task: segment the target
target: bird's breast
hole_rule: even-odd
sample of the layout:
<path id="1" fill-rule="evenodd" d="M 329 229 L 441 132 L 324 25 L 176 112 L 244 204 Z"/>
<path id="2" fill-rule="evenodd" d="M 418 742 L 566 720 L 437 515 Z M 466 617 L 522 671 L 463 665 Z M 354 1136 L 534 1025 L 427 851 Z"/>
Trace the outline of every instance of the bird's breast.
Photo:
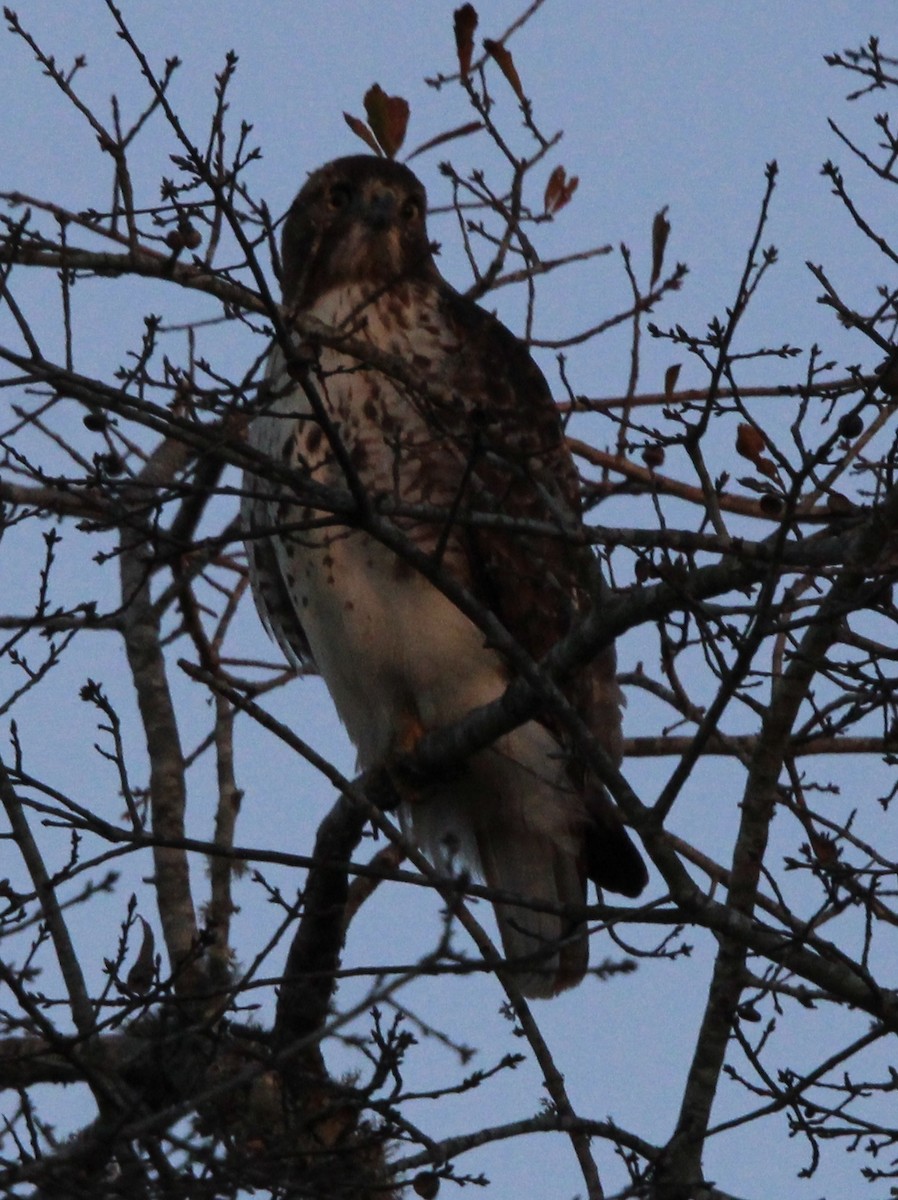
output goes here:
<path id="1" fill-rule="evenodd" d="M 501 694 L 507 678 L 497 654 L 485 647 L 483 633 L 401 553 L 311 503 L 300 504 L 296 493 L 282 492 L 275 520 L 289 534 L 281 539 L 283 575 L 314 658 L 365 766 L 383 759 L 409 723 L 431 728 L 448 724 Z M 449 426 L 454 416 L 407 383 L 334 348 L 321 348 L 313 382 L 326 418 L 317 420 L 312 404 L 274 370 L 276 392 L 282 392 L 280 432 L 270 452 L 317 484 L 351 494 L 358 487 L 391 518 L 393 529 L 426 562 L 438 562 L 457 582 L 469 583 L 465 546 L 451 516 L 466 470 L 466 453 Z M 393 293 L 369 304 L 352 288 L 334 289 L 316 307 L 312 315 L 362 341 L 437 382 L 454 347 L 451 333 L 409 285 L 408 293 Z"/>

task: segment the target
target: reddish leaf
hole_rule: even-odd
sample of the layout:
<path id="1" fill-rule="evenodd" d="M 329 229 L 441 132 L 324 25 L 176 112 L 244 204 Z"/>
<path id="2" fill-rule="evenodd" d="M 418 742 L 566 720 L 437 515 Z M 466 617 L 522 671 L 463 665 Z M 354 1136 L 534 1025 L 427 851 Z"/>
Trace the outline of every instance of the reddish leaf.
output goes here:
<path id="1" fill-rule="evenodd" d="M 760 474 L 775 481 L 779 481 L 779 474 L 775 464 L 772 460 L 764 456 L 763 452 L 767 449 L 767 442 L 763 433 L 756 427 L 747 423 L 741 423 L 738 428 L 736 447 L 738 453 L 752 462 Z"/>
<path id="2" fill-rule="evenodd" d="M 666 216 L 668 205 L 655 214 L 652 227 L 652 270 L 650 286 L 654 286 L 660 277 L 662 269 L 665 250 L 671 226 Z"/>
<path id="3" fill-rule="evenodd" d="M 681 364 L 673 364 L 665 370 L 664 380 L 664 392 L 665 398 L 669 398 L 673 394 L 681 368 Z"/>
<path id="4" fill-rule="evenodd" d="M 143 931 L 141 945 L 136 961 L 130 969 L 127 978 L 127 986 L 129 990 L 137 994 L 145 994 L 152 985 L 154 974 L 154 958 L 155 950 L 154 935 L 152 929 L 148 923 L 142 916 L 138 916 Z"/>
<path id="5" fill-rule="evenodd" d="M 456 128 L 437 135 L 418 146 L 404 159 L 407 162 L 424 152 L 451 140 L 472 134 L 480 130 L 484 127 L 480 120 L 470 122 Z"/>
<path id="6" fill-rule="evenodd" d="M 760 481 L 752 477 L 737 477 L 737 482 L 747 489 L 762 495 L 767 495 L 770 491 L 770 485 L 764 481 Z"/>
<path id="7" fill-rule="evenodd" d="M 544 198 L 544 209 L 547 214 L 553 215 L 569 203 L 579 184 L 579 178 L 575 175 L 567 179 L 564 167 L 559 165 L 552 171 L 546 186 Z"/>
<path id="8" fill-rule="evenodd" d="M 460 71 L 462 78 L 467 78 L 470 70 L 474 46 L 473 36 L 478 24 L 478 14 L 472 4 L 467 3 L 454 11 L 454 32 Z"/>
<path id="9" fill-rule="evenodd" d="M 404 98 L 396 96 L 388 96 L 376 82 L 364 95 L 364 104 L 369 126 L 378 143 L 388 158 L 393 158 L 404 142 L 410 112 L 408 103 Z"/>
<path id="10" fill-rule="evenodd" d="M 737 453 L 754 463 L 758 462 L 767 446 L 765 437 L 755 426 L 742 422 L 738 427 L 736 446 Z"/>
<path id="11" fill-rule="evenodd" d="M 525 99 L 523 88 L 511 54 L 502 44 L 491 39 L 484 39 L 484 48 L 489 55 L 497 64 L 514 91 L 519 100 L 523 103 Z"/>
<path id="12" fill-rule="evenodd" d="M 344 112 L 344 119 L 351 130 L 369 146 L 375 154 L 382 156 L 383 152 L 368 127 L 358 118 Z"/>

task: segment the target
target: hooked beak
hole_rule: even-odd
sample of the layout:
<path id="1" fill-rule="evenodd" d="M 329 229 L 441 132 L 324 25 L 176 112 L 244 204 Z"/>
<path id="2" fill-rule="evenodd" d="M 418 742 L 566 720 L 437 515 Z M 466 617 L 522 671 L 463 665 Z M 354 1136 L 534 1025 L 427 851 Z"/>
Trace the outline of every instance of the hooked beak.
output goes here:
<path id="1" fill-rule="evenodd" d="M 363 205 L 361 215 L 366 224 L 375 230 L 382 231 L 390 227 L 395 221 L 398 209 L 398 203 L 397 198 L 393 192 L 388 190 L 378 190 Z"/>

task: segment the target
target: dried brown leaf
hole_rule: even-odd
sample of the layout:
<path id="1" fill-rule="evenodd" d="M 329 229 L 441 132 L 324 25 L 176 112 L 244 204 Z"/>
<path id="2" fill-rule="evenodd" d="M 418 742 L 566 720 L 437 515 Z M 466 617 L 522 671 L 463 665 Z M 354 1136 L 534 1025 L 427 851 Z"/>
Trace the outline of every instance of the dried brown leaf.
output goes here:
<path id="1" fill-rule="evenodd" d="M 473 36 L 478 24 L 478 14 L 472 4 L 467 3 L 454 11 L 454 33 L 460 72 L 463 78 L 467 78 L 470 70 L 474 47 Z"/>
<path id="2" fill-rule="evenodd" d="M 665 398 L 669 398 L 674 392 L 681 368 L 681 364 L 677 363 L 669 366 L 665 372 L 664 379 L 664 392 Z"/>
<path id="3" fill-rule="evenodd" d="M 738 427 L 736 446 L 737 453 L 756 464 L 767 447 L 767 442 L 762 432 L 753 425 L 746 423 L 741 423 Z"/>
<path id="4" fill-rule="evenodd" d="M 553 170 L 547 183 L 544 196 L 544 211 L 549 215 L 553 215 L 569 203 L 579 184 L 579 177 L 575 176 L 567 177 L 563 166 L 558 165 Z"/>
<path id="5" fill-rule="evenodd" d="M 388 96 L 376 82 L 364 95 L 364 105 L 370 129 L 386 156 L 393 159 L 404 141 L 408 123 L 410 110 L 407 102 L 404 98 L 396 96 Z"/>
<path id="6" fill-rule="evenodd" d="M 343 112 L 344 119 L 351 130 L 368 145 L 371 150 L 378 156 L 382 156 L 383 152 L 377 142 L 373 135 L 364 122 L 348 113 Z"/>
<path id="7" fill-rule="evenodd" d="M 736 449 L 739 454 L 752 462 L 759 473 L 772 480 L 779 482 L 779 472 L 774 462 L 763 454 L 768 447 L 767 440 L 763 432 L 753 425 L 746 423 L 741 423 L 738 428 L 736 444 Z"/>
<path id="8" fill-rule="evenodd" d="M 524 91 L 511 54 L 502 44 L 491 39 L 484 39 L 484 47 L 489 56 L 494 60 L 514 91 L 519 100 L 523 103 L 525 99 Z"/>
<path id="9" fill-rule="evenodd" d="M 484 127 L 482 121 L 476 120 L 437 135 L 418 146 L 403 160 L 407 162 L 420 154 L 454 139 L 464 137 L 479 131 Z"/>
<path id="10" fill-rule="evenodd" d="M 655 214 L 652 227 L 652 263 L 651 286 L 655 285 L 661 275 L 666 246 L 671 227 L 666 215 L 669 207 L 665 206 Z"/>
<path id="11" fill-rule="evenodd" d="M 154 976 L 154 965 L 155 946 L 153 930 L 146 920 L 141 916 L 137 916 L 142 928 L 142 937 L 141 946 L 136 960 L 130 969 L 127 976 L 127 988 L 133 993 L 142 995 L 148 991 L 152 984 Z"/>

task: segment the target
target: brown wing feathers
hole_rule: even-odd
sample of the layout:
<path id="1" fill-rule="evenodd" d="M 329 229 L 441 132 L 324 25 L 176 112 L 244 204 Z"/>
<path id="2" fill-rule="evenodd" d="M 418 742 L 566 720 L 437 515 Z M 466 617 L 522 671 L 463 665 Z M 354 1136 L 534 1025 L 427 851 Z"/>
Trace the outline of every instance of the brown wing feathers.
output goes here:
<path id="1" fill-rule="evenodd" d="M 323 348 L 318 362 L 323 394 L 366 488 L 392 491 L 401 502 L 435 504 L 460 515 L 478 510 L 494 517 L 489 526 L 459 519 L 445 527 L 401 522 L 421 550 L 440 553 L 440 564 L 474 592 L 538 662 L 590 607 L 591 549 L 582 537 L 578 479 L 548 386 L 525 346 L 494 318 L 455 292 L 436 272 L 424 222 L 424 190 L 411 172 L 396 163 L 355 155 L 314 172 L 291 209 L 283 236 L 283 287 L 287 305 L 333 324 L 352 316 L 354 336 L 430 375 L 446 404 L 418 394 L 364 363 Z M 251 549 L 257 602 L 283 644 L 317 661 L 364 764 L 387 758 L 402 729 L 451 723 L 504 691 L 510 672 L 476 629 L 430 585 L 356 530 L 301 540 L 287 534 Z M 431 857 L 440 862 L 446 837 L 469 849 L 489 885 L 533 900 L 534 906 L 495 906 L 508 959 L 540 958 L 517 976 L 525 993 L 543 997 L 578 982 L 587 967 L 586 926 L 551 909 L 585 903 L 587 875 L 604 887 L 633 896 L 645 886 L 645 867 L 604 790 L 567 743 L 564 730 L 543 713 L 472 758 L 450 781 L 436 780 L 408 805 L 408 824 Z M 612 648 L 561 681 L 569 701 L 614 761 L 620 758 L 620 706 Z M 284 515 L 292 526 L 298 516 L 281 497 L 246 502 L 247 521 L 257 528 Z M 250 437 L 260 449 L 284 438 L 283 414 L 255 421 Z M 333 462 L 323 455 L 308 465 L 317 480 L 340 484 Z M 520 528 L 527 520 L 548 530 Z"/>

